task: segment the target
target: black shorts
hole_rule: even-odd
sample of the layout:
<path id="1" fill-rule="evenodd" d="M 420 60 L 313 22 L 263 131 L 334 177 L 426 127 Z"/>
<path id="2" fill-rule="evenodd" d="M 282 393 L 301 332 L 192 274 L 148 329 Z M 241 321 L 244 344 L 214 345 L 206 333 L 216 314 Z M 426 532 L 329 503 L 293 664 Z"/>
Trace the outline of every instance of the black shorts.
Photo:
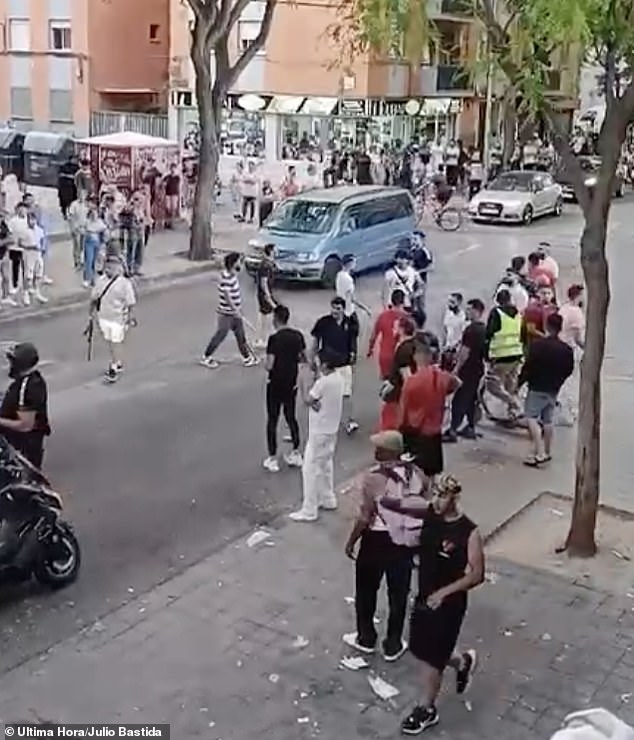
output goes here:
<path id="1" fill-rule="evenodd" d="M 418 599 L 411 614 L 409 640 L 409 648 L 414 657 L 426 663 L 441 672 L 445 669 L 456 647 L 466 610 L 466 599 L 462 599 L 456 603 L 446 602 L 433 611 Z"/>
<path id="2" fill-rule="evenodd" d="M 422 435 L 416 432 L 408 430 L 402 430 L 405 451 L 413 456 L 415 464 L 424 472 L 426 476 L 430 477 L 441 474 L 444 468 L 444 463 L 442 443 L 442 436 L 440 433 L 435 435 Z"/>

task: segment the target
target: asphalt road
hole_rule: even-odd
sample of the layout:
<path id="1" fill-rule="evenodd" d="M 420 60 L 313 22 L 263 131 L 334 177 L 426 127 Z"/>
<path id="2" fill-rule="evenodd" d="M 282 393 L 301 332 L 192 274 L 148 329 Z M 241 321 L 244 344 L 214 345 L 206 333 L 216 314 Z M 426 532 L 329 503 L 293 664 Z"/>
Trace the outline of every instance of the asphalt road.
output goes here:
<path id="1" fill-rule="evenodd" d="M 47 452 L 46 470 L 65 497 L 68 516 L 77 527 L 85 558 L 79 582 L 60 593 L 39 592 L 32 586 L 4 590 L 0 602 L 0 671 L 17 664 L 100 617 L 134 595 L 138 595 L 260 523 L 267 521 L 300 500 L 299 473 L 286 470 L 274 477 L 260 468 L 264 454 L 263 369 L 242 369 L 231 337 L 222 349 L 227 363 L 212 373 L 195 365 L 214 324 L 215 284 L 208 274 L 185 285 L 147 296 L 138 308 L 140 325 L 130 339 L 126 374 L 116 386 L 104 386 L 100 375 L 106 359 L 100 346 L 92 363 L 85 362 L 84 313 L 77 311 L 0 326 L 1 341 L 29 339 L 39 347 L 50 386 L 53 433 Z M 437 321 L 446 295 L 453 289 L 489 300 L 494 283 L 513 254 L 526 253 L 546 238 L 564 269 L 574 267 L 581 224 L 577 208 L 570 207 L 561 219 L 538 222 L 526 230 L 469 226 L 457 234 L 430 233 L 429 238 L 437 263 L 430 290 L 430 321 Z M 618 203 L 613 214 L 611 250 L 614 286 L 608 367 L 616 391 L 606 393 L 610 416 L 627 425 L 629 411 L 618 399 L 634 400 L 627 379 L 634 365 L 629 318 L 629 275 L 633 274 L 629 203 Z M 337 475 L 343 481 L 359 467 L 367 454 L 364 434 L 373 428 L 378 406 L 375 369 L 365 360 L 358 369 L 357 413 L 363 429 L 355 439 L 340 440 Z M 308 331 L 316 317 L 327 310 L 328 292 L 303 288 L 280 291 L 292 310 L 295 325 Z M 363 276 L 359 281 L 362 298 L 375 306 L 378 302 L 380 276 Z M 629 494 L 631 477 L 622 464 L 624 448 L 612 443 L 608 453 L 621 460 L 623 490 Z"/>

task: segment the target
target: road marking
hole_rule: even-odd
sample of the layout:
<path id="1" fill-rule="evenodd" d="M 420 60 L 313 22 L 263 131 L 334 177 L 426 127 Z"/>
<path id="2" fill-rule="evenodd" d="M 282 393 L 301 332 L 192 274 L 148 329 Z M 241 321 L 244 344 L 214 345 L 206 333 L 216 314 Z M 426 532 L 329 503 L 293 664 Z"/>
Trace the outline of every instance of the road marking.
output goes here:
<path id="1" fill-rule="evenodd" d="M 475 243 L 468 246 L 446 255 L 445 259 L 448 260 L 481 248 L 482 245 L 478 243 Z"/>

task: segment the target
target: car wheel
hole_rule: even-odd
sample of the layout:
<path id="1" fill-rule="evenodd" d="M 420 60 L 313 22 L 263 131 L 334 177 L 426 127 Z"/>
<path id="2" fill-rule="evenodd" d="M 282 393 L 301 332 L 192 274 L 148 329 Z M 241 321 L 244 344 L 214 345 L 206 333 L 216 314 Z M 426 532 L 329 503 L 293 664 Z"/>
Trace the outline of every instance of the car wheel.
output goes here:
<path id="1" fill-rule="evenodd" d="M 532 206 L 528 205 L 524 210 L 522 216 L 522 223 L 527 226 L 531 224 L 534 216 L 534 212 Z"/>
<path id="2" fill-rule="evenodd" d="M 324 265 L 322 273 L 322 286 L 326 288 L 333 289 L 335 286 L 336 277 L 342 266 L 339 258 L 333 256 L 326 259 Z"/>
<path id="3" fill-rule="evenodd" d="M 557 217 L 561 216 L 563 211 L 563 203 L 562 199 L 558 198 L 556 202 L 554 207 L 553 214 Z"/>

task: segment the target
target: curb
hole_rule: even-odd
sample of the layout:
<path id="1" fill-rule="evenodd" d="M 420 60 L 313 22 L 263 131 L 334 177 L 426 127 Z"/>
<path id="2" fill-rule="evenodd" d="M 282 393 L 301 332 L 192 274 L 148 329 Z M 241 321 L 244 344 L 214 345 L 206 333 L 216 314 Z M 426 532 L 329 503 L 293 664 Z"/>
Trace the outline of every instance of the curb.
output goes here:
<path id="1" fill-rule="evenodd" d="M 39 306 L 23 309 L 18 313 L 13 313 L 9 315 L 0 315 L 0 326 L 6 325 L 25 320 L 36 318 L 47 319 L 66 311 L 71 311 L 88 305 L 88 294 L 86 290 L 77 290 L 59 298 L 53 305 Z M 167 287 L 183 283 L 193 278 L 216 270 L 218 266 L 217 261 L 211 260 L 207 262 L 194 264 L 181 271 L 168 273 L 161 275 L 137 278 L 134 283 L 140 295 L 150 294 Z"/>

